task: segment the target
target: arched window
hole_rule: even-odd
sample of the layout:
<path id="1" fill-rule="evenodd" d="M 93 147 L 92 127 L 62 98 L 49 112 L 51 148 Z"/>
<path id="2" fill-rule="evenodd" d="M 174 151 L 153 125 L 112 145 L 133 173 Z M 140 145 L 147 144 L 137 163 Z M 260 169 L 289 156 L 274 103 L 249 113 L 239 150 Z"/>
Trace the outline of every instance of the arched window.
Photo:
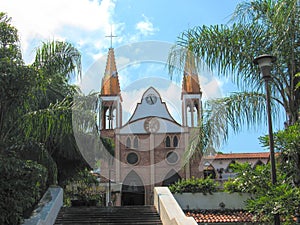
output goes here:
<path id="1" fill-rule="evenodd" d="M 178 140 L 177 136 L 174 136 L 173 141 L 173 147 L 178 147 Z"/>
<path id="2" fill-rule="evenodd" d="M 105 129 L 110 129 L 110 110 L 111 109 L 107 108 L 105 114 Z"/>
<path id="3" fill-rule="evenodd" d="M 131 140 L 128 136 L 127 138 L 126 143 L 126 148 L 131 148 Z"/>
<path id="4" fill-rule="evenodd" d="M 186 117 L 187 122 L 187 126 L 190 127 L 192 126 L 192 119 L 191 112 L 192 114 L 191 110 L 191 107 L 189 106 L 188 105 L 186 110 L 187 114 L 186 115 L 187 119 Z"/>
<path id="5" fill-rule="evenodd" d="M 235 160 L 232 160 L 229 164 L 225 171 L 228 173 L 233 173 L 232 165 L 236 164 L 235 163 Z"/>
<path id="6" fill-rule="evenodd" d="M 198 115 L 198 111 L 196 106 L 194 106 L 193 109 L 193 124 L 195 128 L 198 124 L 198 119 L 199 121 Z"/>
<path id="7" fill-rule="evenodd" d="M 204 178 L 208 178 L 209 177 L 213 179 L 217 178 L 216 177 L 216 173 L 215 169 L 210 162 L 206 161 L 204 164 L 203 172 L 204 174 Z"/>
<path id="8" fill-rule="evenodd" d="M 133 147 L 136 149 L 138 148 L 138 138 L 136 136 L 134 139 Z"/>
<path id="9" fill-rule="evenodd" d="M 167 136 L 165 142 L 165 147 L 171 147 L 171 141 L 169 136 Z"/>
<path id="10" fill-rule="evenodd" d="M 260 160 L 259 160 L 254 164 L 253 168 L 255 169 L 256 167 L 260 165 L 264 165 L 264 163 Z"/>
<path id="11" fill-rule="evenodd" d="M 111 117 L 112 123 L 112 129 L 115 129 L 117 124 L 117 111 L 115 107 L 112 112 L 112 119 Z"/>

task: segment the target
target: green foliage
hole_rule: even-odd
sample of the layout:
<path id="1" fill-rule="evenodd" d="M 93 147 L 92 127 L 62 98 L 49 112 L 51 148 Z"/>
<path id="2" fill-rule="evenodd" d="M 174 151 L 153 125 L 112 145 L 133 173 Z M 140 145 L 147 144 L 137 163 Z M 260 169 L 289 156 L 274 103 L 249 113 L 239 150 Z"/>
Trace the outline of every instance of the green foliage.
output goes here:
<path id="1" fill-rule="evenodd" d="M 247 200 L 246 205 L 246 209 L 253 213 L 257 219 L 262 222 L 267 222 L 268 224 L 272 222 L 274 214 L 280 214 L 281 218 L 285 218 L 283 224 L 287 225 L 288 224 L 294 224 L 293 218 L 297 213 L 299 209 L 300 201 L 300 188 L 292 188 L 291 184 L 282 183 L 275 186 L 271 185 L 267 188 L 264 189 L 264 193 L 259 193 L 255 198 Z"/>
<path id="2" fill-rule="evenodd" d="M 21 54 L 19 46 L 19 39 L 17 33 L 17 29 L 11 25 L 11 18 L 8 17 L 5 13 L 1 12 L 0 13 L 0 34 L 1 32 L 0 39 L 0 54 L 1 58 L 4 58 L 9 59 L 12 61 L 17 61 L 18 63 L 22 62 L 21 58 Z"/>
<path id="3" fill-rule="evenodd" d="M 6 151 L 6 155 L 8 152 L 10 155 L 14 155 L 17 159 L 18 158 L 25 160 L 31 160 L 36 162 L 40 164 L 46 168 L 48 173 L 47 178 L 47 186 L 53 185 L 57 184 L 57 168 L 56 164 L 53 159 L 45 148 L 43 144 L 37 143 L 32 141 L 28 141 L 28 142 L 19 144 L 15 143 L 11 145 L 10 146 Z"/>
<path id="4" fill-rule="evenodd" d="M 280 161 L 279 167 L 281 171 L 283 171 L 286 176 L 286 182 L 294 182 L 292 183 L 300 188 L 300 123 L 295 123 L 294 125 L 290 126 L 283 130 L 274 133 L 274 147 L 276 151 L 280 153 L 278 156 Z M 260 137 L 260 141 L 263 145 L 268 148 L 269 142 L 268 136 Z"/>
<path id="5" fill-rule="evenodd" d="M 208 178 L 202 179 L 204 178 L 193 178 L 195 177 L 188 179 L 183 179 L 179 181 L 174 184 L 170 185 L 169 188 L 172 193 L 183 193 L 187 192 L 196 193 L 200 193 L 207 194 L 207 193 L 211 194 L 217 190 L 217 183 L 212 179 Z"/>
<path id="6" fill-rule="evenodd" d="M 252 168 L 251 164 L 247 163 L 236 163 L 230 165 L 231 169 L 233 169 L 233 172 L 236 173 L 236 177 L 230 179 L 224 183 L 224 190 L 231 193 L 233 192 L 250 193 L 254 194 L 259 192 L 269 186 L 270 186 L 270 166 L 268 165 L 259 165 L 255 167 L 255 169 Z M 261 175 L 264 174 L 264 176 Z"/>
<path id="7" fill-rule="evenodd" d="M 18 124 L 21 120 L 21 116 L 28 107 L 28 97 L 33 87 L 36 83 L 36 77 L 32 69 L 24 65 L 24 63 L 21 57 L 21 52 L 19 46 L 19 40 L 16 29 L 11 24 L 11 19 L 5 14 L 0 12 L 0 140 L 5 142 L 16 134 L 20 135 L 20 132 Z"/>
<path id="8" fill-rule="evenodd" d="M 46 76 L 52 76 L 60 75 L 55 78 L 61 79 L 62 78 L 66 79 L 78 76 L 81 77 L 81 55 L 79 51 L 71 44 L 66 42 L 58 41 L 50 41 L 48 42 L 44 42 L 41 47 L 37 49 L 34 66 L 43 71 Z"/>
<path id="9" fill-rule="evenodd" d="M 236 172 L 236 177 L 224 183 L 224 190 L 230 192 L 236 192 L 253 193 L 252 198 L 248 199 L 246 203 L 246 209 L 255 215 L 256 220 L 262 223 L 271 224 L 274 218 L 274 214 L 279 214 L 284 221 L 283 224 L 293 224 L 293 216 L 299 211 L 300 199 L 300 189 L 295 187 L 286 179 L 286 175 L 279 170 L 277 174 L 278 183 L 274 186 L 271 182 L 270 165 L 264 165 L 256 166 L 253 170 L 250 164 L 247 163 L 241 164 L 236 163 L 233 167 L 234 172 Z"/>
<path id="10" fill-rule="evenodd" d="M 300 87 L 300 81 L 298 81 L 298 83 L 296 85 L 296 89 L 299 89 Z M 295 77 L 299 78 L 300 76 L 300 72 L 296 74 Z"/>
<path id="11" fill-rule="evenodd" d="M 296 186 L 300 187 L 300 123 L 293 124 L 295 125 L 290 126 L 286 129 L 278 132 L 274 134 L 274 143 L 275 147 L 280 153 L 279 158 L 280 156 L 280 168 L 286 175 L 288 179 L 291 179 Z"/>
<path id="12" fill-rule="evenodd" d="M 22 160 L 12 157 L 4 157 L 0 155 L 0 200 L 0 224 L 7 225 L 15 225 L 20 223 L 24 217 L 29 216 L 29 215 L 37 201 L 39 200 L 46 188 L 47 172 L 46 168 L 39 164 L 33 161 L 27 160 Z"/>
<path id="13" fill-rule="evenodd" d="M 17 205 L 14 201 L 4 206 L 6 211 L 2 213 L 2 204 L 0 215 L 7 217 L 7 212 L 16 213 L 10 216 L 10 222 L 0 220 L 0 224 L 14 224 L 19 221 L 25 208 L 29 208 L 37 199 L 35 189 L 31 190 L 35 186 L 34 182 L 40 182 L 41 190 L 45 189 L 45 181 L 47 186 L 62 180 L 69 176 L 77 169 L 86 165 L 78 150 L 72 128 L 72 115 L 73 95 L 79 90 L 68 82 L 72 79 L 81 76 L 81 65 L 80 52 L 69 43 L 56 41 L 45 43 L 37 49 L 35 61 L 32 65 L 25 65 L 22 58 L 19 39 L 16 28 L 11 25 L 11 19 L 4 13 L 0 13 L 0 148 L 1 166 L 6 167 L 14 164 L 10 160 L 2 165 L 3 157 L 15 157 L 16 168 L 21 167 L 23 160 L 34 160 L 28 167 L 32 167 L 32 173 L 39 170 L 39 166 L 36 162 L 46 167 L 48 171 L 38 179 L 34 173 L 31 180 L 28 172 L 24 171 L 27 180 L 7 170 L 5 176 L 6 184 L 10 184 L 10 192 L 16 196 Z M 19 187 L 23 187 L 24 191 L 30 190 L 32 194 L 25 192 L 22 200 L 18 193 L 23 194 Z M 21 185 L 13 185 L 11 182 Z M 6 193 L 1 190 L 1 194 Z M 23 207 L 25 203 L 29 205 Z"/>
<path id="14" fill-rule="evenodd" d="M 99 186 L 99 183 L 95 176 L 90 173 L 87 169 L 86 169 L 79 171 L 74 177 L 66 181 L 66 183 L 64 191 L 64 201 L 66 206 L 70 206 L 72 200 L 79 200 L 83 201 L 87 203 L 92 200 L 96 201 L 99 206 L 102 202 L 101 201 L 105 192 L 105 188 Z"/>

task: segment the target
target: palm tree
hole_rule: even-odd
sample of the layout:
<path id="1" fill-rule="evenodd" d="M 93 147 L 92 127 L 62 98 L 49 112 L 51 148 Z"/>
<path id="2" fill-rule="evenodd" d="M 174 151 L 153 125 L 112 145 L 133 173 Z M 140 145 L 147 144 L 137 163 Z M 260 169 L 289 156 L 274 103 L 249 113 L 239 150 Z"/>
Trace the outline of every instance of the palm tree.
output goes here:
<path id="1" fill-rule="evenodd" d="M 218 148 L 220 143 L 228 137 L 228 126 L 238 133 L 243 126 L 250 127 L 265 123 L 265 98 L 263 84 L 257 66 L 253 66 L 253 60 L 256 56 L 267 53 L 277 56 L 277 62 L 272 71 L 272 80 L 270 84 L 272 99 L 273 119 L 278 119 L 278 113 L 282 108 L 286 117 L 286 125 L 291 125 L 299 121 L 300 99 L 300 89 L 295 89 L 300 77 L 295 75 L 300 72 L 300 0 L 254 0 L 248 2 L 244 2 L 237 5 L 236 9 L 227 25 L 200 26 L 184 31 L 179 37 L 169 55 L 169 71 L 173 74 L 177 67 L 184 68 L 184 64 L 188 51 L 193 52 L 199 72 L 205 63 L 211 70 L 215 70 L 221 75 L 232 80 L 241 90 L 224 98 L 207 101 L 202 123 L 208 133 L 208 142 Z M 195 151 L 196 142 L 200 140 L 201 135 L 194 137 L 194 141 L 189 149 L 190 155 Z M 199 129 L 200 133 L 205 129 Z M 210 147 L 207 143 L 204 147 Z"/>
<path id="2" fill-rule="evenodd" d="M 20 116 L 24 113 L 24 105 L 27 105 L 28 96 L 32 90 L 32 86 L 36 86 L 36 76 L 32 69 L 24 65 L 21 55 L 21 51 L 19 45 L 19 40 L 16 29 L 11 24 L 11 19 L 4 13 L 0 13 L 0 142 L 4 143 L 11 139 L 14 135 L 15 131 L 17 131 L 16 122 Z"/>
<path id="3" fill-rule="evenodd" d="M 76 86 L 69 83 L 70 79 L 79 78 L 81 77 L 81 56 L 77 49 L 69 43 L 58 41 L 51 41 L 42 44 L 42 46 L 36 50 L 36 57 L 34 63 L 30 66 L 36 71 L 38 78 L 38 86 L 34 88 L 32 95 L 30 109 L 23 119 L 30 120 L 25 128 L 27 136 L 36 137 L 40 141 L 44 141 L 51 136 L 53 138 L 60 138 L 63 134 L 68 134 L 72 133 L 71 118 L 72 118 L 71 109 L 73 102 L 73 95 L 79 92 Z"/>
<path id="4" fill-rule="evenodd" d="M 88 166 L 82 157 L 75 140 L 72 121 L 72 111 L 74 104 L 74 95 L 79 93 L 79 89 L 74 85 L 70 84 L 71 79 L 81 79 L 81 54 L 74 46 L 67 42 L 55 41 L 44 42 L 41 47 L 37 49 L 35 61 L 31 66 L 38 74 L 38 85 L 33 91 L 30 111 L 25 114 L 22 119 L 24 121 L 21 125 L 26 137 L 33 139 L 38 142 L 44 143 L 48 151 L 57 163 L 59 171 L 66 171 L 66 173 L 61 175 L 59 181 L 62 181 L 67 174 L 77 167 Z M 71 168 L 66 168 L 67 164 Z"/>

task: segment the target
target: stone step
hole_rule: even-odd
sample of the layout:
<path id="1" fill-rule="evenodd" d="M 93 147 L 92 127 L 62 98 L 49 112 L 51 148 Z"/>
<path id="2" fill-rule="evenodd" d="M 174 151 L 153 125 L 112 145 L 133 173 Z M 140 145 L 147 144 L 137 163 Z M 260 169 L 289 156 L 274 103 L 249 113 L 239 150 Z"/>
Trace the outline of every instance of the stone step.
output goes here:
<path id="1" fill-rule="evenodd" d="M 121 207 L 78 207 L 62 208 L 59 213 L 55 223 L 55 225 L 63 225 L 67 224 L 78 225 L 84 224 L 103 225 L 115 225 L 119 224 L 128 225 L 138 224 L 143 225 L 162 225 L 160 218 L 154 206 L 123 206 Z"/>

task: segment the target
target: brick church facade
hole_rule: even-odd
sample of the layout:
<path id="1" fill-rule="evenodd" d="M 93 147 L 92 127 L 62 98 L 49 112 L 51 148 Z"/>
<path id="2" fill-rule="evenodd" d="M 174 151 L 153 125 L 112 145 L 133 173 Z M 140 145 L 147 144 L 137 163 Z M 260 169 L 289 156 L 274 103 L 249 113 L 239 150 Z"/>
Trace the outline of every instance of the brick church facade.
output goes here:
<path id="1" fill-rule="evenodd" d="M 145 205 L 153 204 L 153 190 L 154 186 L 166 186 L 182 178 L 199 177 L 203 175 L 199 170 L 199 161 L 196 160 L 183 166 L 183 155 L 188 142 L 191 129 L 196 126 L 198 121 L 201 116 L 201 99 L 202 95 L 199 82 L 198 75 L 195 71 L 194 62 L 187 60 L 183 76 L 181 100 L 182 104 L 182 125 L 174 120 L 160 94 L 154 87 L 149 87 L 145 91 L 135 109 L 129 120 L 122 124 L 122 94 L 119 82 L 119 76 L 115 60 L 114 49 L 110 48 L 108 53 L 105 72 L 102 81 L 100 97 L 101 101 L 101 110 L 100 135 L 103 137 L 108 137 L 114 140 L 115 145 L 114 154 L 114 161 L 112 165 L 109 177 L 112 182 L 120 185 L 120 191 L 114 195 L 114 205 Z M 103 176 L 108 177 L 107 172 L 107 168 L 102 168 Z"/>

